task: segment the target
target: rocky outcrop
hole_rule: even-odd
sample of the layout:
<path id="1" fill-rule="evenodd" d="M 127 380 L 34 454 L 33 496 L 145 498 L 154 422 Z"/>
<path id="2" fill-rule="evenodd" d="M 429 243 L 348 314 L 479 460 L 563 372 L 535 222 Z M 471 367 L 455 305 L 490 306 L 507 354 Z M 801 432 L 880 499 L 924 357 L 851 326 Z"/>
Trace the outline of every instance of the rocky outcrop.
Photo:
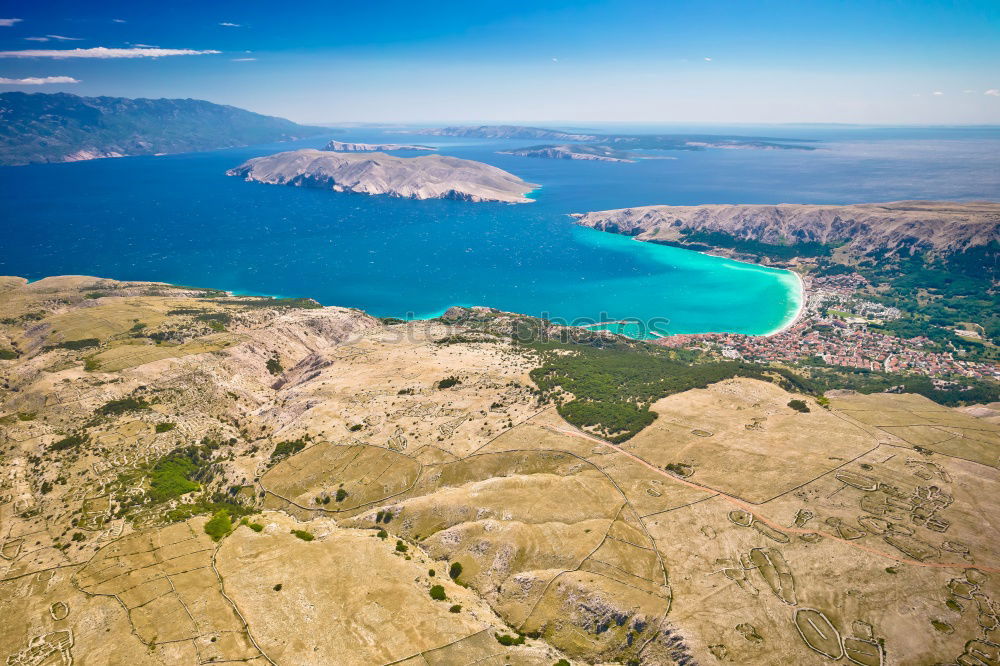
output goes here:
<path id="1" fill-rule="evenodd" d="M 817 205 L 799 204 L 753 205 L 650 206 L 593 212 L 573 215 L 579 224 L 600 230 L 623 234 L 649 241 L 683 241 L 687 234 L 694 231 L 722 233 L 733 238 L 773 244 L 819 243 L 844 246 L 846 252 L 857 256 L 878 251 L 896 253 L 926 252 L 937 255 L 949 255 L 1000 241 L 1000 203 L 982 202 L 959 203 L 955 202 L 902 201 L 898 202 L 845 205 Z"/>
<path id="2" fill-rule="evenodd" d="M 299 186 L 416 199 L 452 199 L 476 202 L 490 201 L 516 203 L 532 202 L 524 195 L 538 187 L 498 168 L 479 162 L 438 155 L 404 158 L 391 156 L 384 153 L 355 154 L 313 150 L 298 150 L 252 159 L 226 173 L 261 183 Z"/>
<path id="3" fill-rule="evenodd" d="M 393 144 L 372 144 L 364 143 L 342 142 L 336 140 L 332 140 L 324 146 L 323 150 L 337 152 L 368 152 L 391 151 L 433 151 L 437 148 L 423 145 Z"/>

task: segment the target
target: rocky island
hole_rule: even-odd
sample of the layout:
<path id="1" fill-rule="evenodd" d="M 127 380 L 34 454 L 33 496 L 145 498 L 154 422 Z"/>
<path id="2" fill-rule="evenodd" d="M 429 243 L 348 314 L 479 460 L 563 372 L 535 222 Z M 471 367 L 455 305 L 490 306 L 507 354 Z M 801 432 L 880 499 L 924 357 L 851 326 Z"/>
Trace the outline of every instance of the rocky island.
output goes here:
<path id="1" fill-rule="evenodd" d="M 498 152 L 502 154 L 553 159 L 563 159 L 589 161 L 620 162 L 630 163 L 635 161 L 630 153 L 615 150 L 607 146 L 582 144 L 567 144 L 569 145 L 537 146 Z"/>
<path id="2" fill-rule="evenodd" d="M 527 203 L 534 201 L 524 196 L 538 186 L 498 168 L 479 162 L 438 155 L 432 155 L 410 158 L 395 157 L 382 153 L 356 154 L 304 149 L 251 159 L 226 174 L 262 183 L 299 186 L 416 199 L 452 199 L 475 202 L 490 202 Z"/>
<path id="3" fill-rule="evenodd" d="M 348 142 L 344 142 L 332 140 L 324 146 L 323 150 L 337 152 L 372 152 L 395 151 L 433 151 L 437 148 L 423 145 L 391 144 L 375 144 Z"/>
<path id="4" fill-rule="evenodd" d="M 502 152 L 506 154 L 555 159 L 565 159 L 627 162 L 654 157 L 655 153 L 643 154 L 626 151 L 702 151 L 708 149 L 792 150 L 816 150 L 815 140 L 803 139 L 731 135 L 675 134 L 589 134 L 568 132 L 556 129 L 510 125 L 486 125 L 482 126 L 458 126 L 417 130 L 415 134 L 490 139 L 538 139 L 570 142 L 562 145 L 537 145 Z"/>
<path id="5" fill-rule="evenodd" d="M 590 134 L 571 133 L 553 129 L 512 125 L 485 125 L 481 126 L 455 126 L 439 128 L 429 128 L 416 131 L 415 133 L 424 135 L 496 139 L 542 139 L 584 142 L 598 140 L 598 136 Z"/>

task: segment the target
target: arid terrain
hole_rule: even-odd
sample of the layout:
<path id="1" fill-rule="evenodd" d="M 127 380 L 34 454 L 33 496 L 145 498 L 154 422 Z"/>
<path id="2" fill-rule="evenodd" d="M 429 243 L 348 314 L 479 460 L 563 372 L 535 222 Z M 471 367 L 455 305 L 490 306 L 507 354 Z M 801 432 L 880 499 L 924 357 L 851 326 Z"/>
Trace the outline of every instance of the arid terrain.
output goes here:
<path id="1" fill-rule="evenodd" d="M 703 381 L 650 402 L 653 417 L 617 445 L 599 427 L 575 427 L 559 415 L 570 394 L 537 386 L 535 368 L 619 343 L 608 333 L 580 345 L 527 344 L 506 333 L 528 327 L 528 321 L 483 309 L 451 311 L 440 319 L 402 323 L 303 299 L 239 298 L 213 289 L 68 276 L 29 282 L 0 277 L 0 656 L 8 666 L 64 664 L 490 664 L 861 664 L 994 666 L 1000 662 L 1000 429 L 991 406 L 950 409 L 914 394 L 800 393 L 768 369 Z M 679 351 L 650 350 L 673 363 Z"/>

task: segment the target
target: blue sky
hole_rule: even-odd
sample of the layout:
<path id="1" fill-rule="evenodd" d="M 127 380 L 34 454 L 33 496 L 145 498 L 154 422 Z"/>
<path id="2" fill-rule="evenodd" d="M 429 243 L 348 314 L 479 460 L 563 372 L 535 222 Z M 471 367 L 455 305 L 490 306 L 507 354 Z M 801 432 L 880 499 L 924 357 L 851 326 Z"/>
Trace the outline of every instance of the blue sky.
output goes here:
<path id="1" fill-rule="evenodd" d="M 584 123 L 602 121 L 689 122 L 840 122 L 894 124 L 1000 124 L 1000 3 L 996 0 L 942 2 L 898 1 L 787 1 L 526 2 L 485 0 L 457 2 L 281 3 L 260 1 L 147 3 L 7 0 L 0 10 L 0 89 L 103 95 L 200 98 L 307 122 L 555 121 Z"/>

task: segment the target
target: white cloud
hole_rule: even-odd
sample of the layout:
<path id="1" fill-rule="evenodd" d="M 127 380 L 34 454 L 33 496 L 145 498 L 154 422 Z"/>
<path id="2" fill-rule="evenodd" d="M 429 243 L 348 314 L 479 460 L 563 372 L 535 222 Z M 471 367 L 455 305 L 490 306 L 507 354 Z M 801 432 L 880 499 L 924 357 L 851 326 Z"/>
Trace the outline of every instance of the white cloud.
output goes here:
<path id="1" fill-rule="evenodd" d="M 551 58 L 552 62 L 559 62 L 558 58 L 554 57 Z"/>
<path id="2" fill-rule="evenodd" d="M 22 19 L 18 18 L 0 18 L 0 27 L 10 27 L 19 22 L 22 22 Z"/>
<path id="3" fill-rule="evenodd" d="M 156 45 L 152 45 L 140 43 L 133 43 L 130 45 L 139 48 L 160 48 Z"/>
<path id="4" fill-rule="evenodd" d="M 117 48 L 95 47 L 86 49 L 48 50 L 34 50 L 0 51 L 0 58 L 28 58 L 32 57 L 49 58 L 93 58 L 100 59 L 123 58 L 154 57 L 189 55 L 218 54 L 222 52 L 215 50 L 169 49 L 159 48 Z"/>
<path id="5" fill-rule="evenodd" d="M 53 40 L 63 41 L 80 41 L 84 38 L 77 38 L 58 35 L 53 34 L 49 34 L 45 36 Z"/>
<path id="6" fill-rule="evenodd" d="M 704 57 L 704 61 L 709 62 L 713 61 L 712 60 L 712 58 L 710 57 Z"/>
<path id="7" fill-rule="evenodd" d="M 117 18 L 113 18 L 115 19 L 111 19 L 112 22 L 117 23 L 126 23 L 126 20 Z"/>
<path id="8" fill-rule="evenodd" d="M 934 91 L 932 94 L 935 96 L 943 96 L 944 94 L 943 92 L 939 91 Z"/>
<path id="9" fill-rule="evenodd" d="M 999 97 L 1000 97 L 1000 89 L 989 89 L 984 92 L 984 95 Z"/>
<path id="10" fill-rule="evenodd" d="M 243 27 L 239 24 L 229 22 L 220 22 L 218 25 L 226 27 Z"/>
<path id="11" fill-rule="evenodd" d="M 236 58 L 232 59 L 232 62 L 243 62 L 256 61 L 257 59 L 258 58 L 250 57 L 245 57 L 243 58 Z"/>
<path id="12" fill-rule="evenodd" d="M 30 77 L 18 79 L 4 78 L 0 76 L 0 85 L 32 85 L 55 84 L 80 83 L 80 81 L 74 78 L 66 76 L 55 76 L 51 77 Z"/>
<path id="13" fill-rule="evenodd" d="M 42 42 L 46 42 L 50 40 L 50 38 L 48 37 L 26 37 L 25 40 L 29 41 Z"/>

